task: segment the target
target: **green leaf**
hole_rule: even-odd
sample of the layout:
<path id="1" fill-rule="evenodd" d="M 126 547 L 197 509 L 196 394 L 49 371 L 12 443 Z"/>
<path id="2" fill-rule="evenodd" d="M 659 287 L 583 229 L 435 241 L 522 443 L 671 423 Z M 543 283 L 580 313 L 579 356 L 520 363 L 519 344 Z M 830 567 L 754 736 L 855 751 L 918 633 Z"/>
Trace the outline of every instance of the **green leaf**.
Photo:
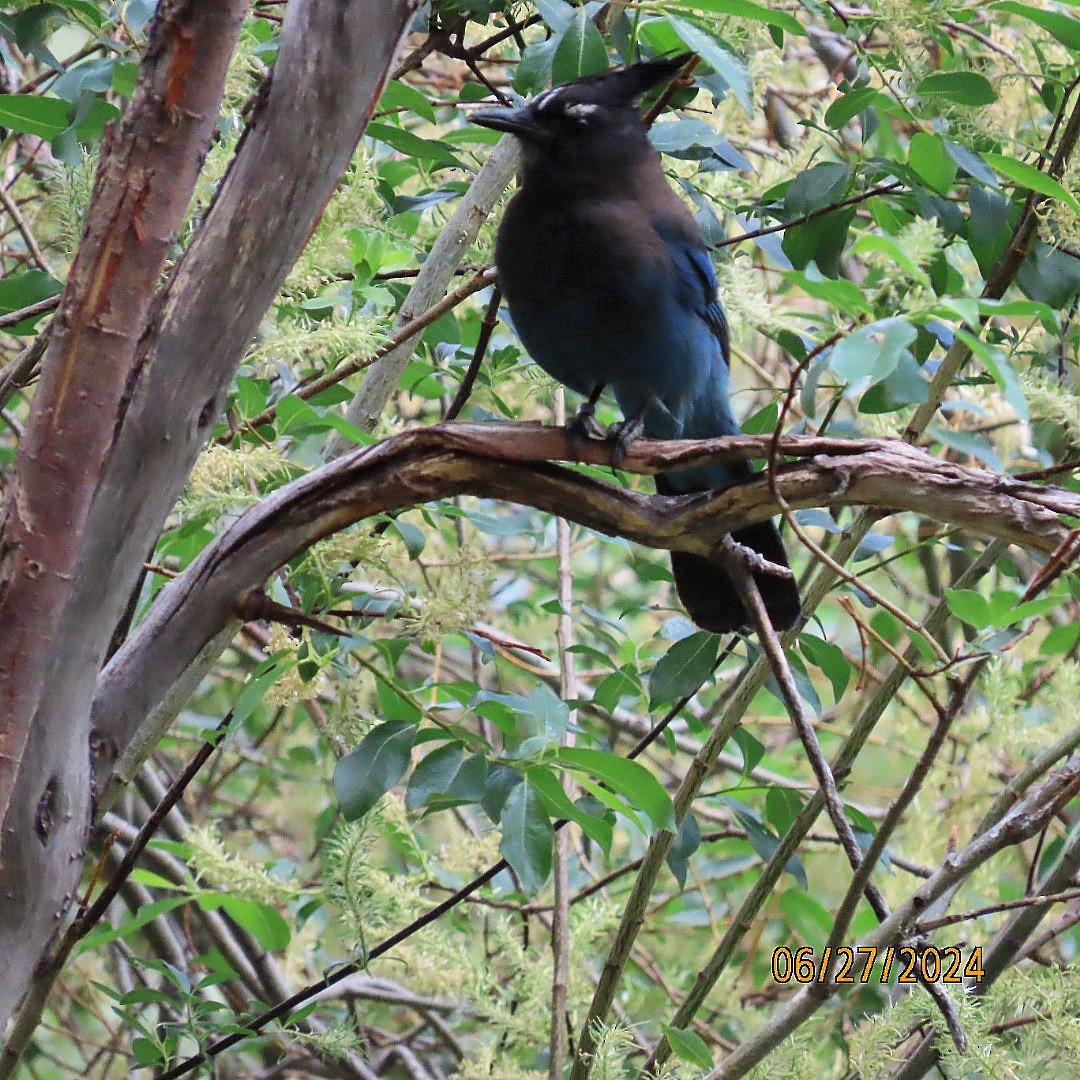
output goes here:
<path id="1" fill-rule="evenodd" d="M 558 34 L 567 29 L 574 17 L 575 11 L 574 7 L 565 0 L 537 0 L 535 5 L 547 25 Z"/>
<path id="2" fill-rule="evenodd" d="M 134 62 L 128 62 L 116 61 L 113 66 L 113 76 L 112 89 L 123 98 L 130 98 L 134 91 L 138 75 L 139 65 Z"/>
<path id="3" fill-rule="evenodd" d="M 897 366 L 900 356 L 915 339 L 918 331 L 907 320 L 899 317 L 891 317 L 860 328 L 839 342 L 830 352 L 827 365 L 838 377 L 852 386 L 861 389 L 868 382 L 877 382 L 887 377 Z"/>
<path id="4" fill-rule="evenodd" d="M 969 147 L 947 140 L 943 140 L 946 151 L 959 167 L 965 170 L 971 177 L 992 188 L 997 188 L 999 184 L 996 176 L 979 153 Z"/>
<path id="5" fill-rule="evenodd" d="M 389 720 L 401 721 L 411 724 L 417 724 L 422 719 L 422 712 L 413 699 L 408 695 L 384 680 L 379 679 L 376 684 L 376 692 L 380 713 Z"/>
<path id="6" fill-rule="evenodd" d="M 792 217 L 801 216 L 821 209 L 841 199 L 845 194 L 853 176 L 852 166 L 838 162 L 826 162 L 801 171 L 791 182 L 785 197 L 785 214 Z"/>
<path id="7" fill-rule="evenodd" d="M 51 140 L 68 128 L 71 107 L 68 103 L 57 98 L 31 96 L 27 94 L 0 94 L 0 127 L 5 127 L 17 132 L 30 134 Z"/>
<path id="8" fill-rule="evenodd" d="M 118 999 L 119 1004 L 124 1005 L 152 1003 L 167 1005 L 174 1000 L 170 994 L 162 991 L 155 990 L 149 987 L 137 987 L 125 993 Z"/>
<path id="9" fill-rule="evenodd" d="M 1038 318 L 1047 330 L 1053 333 L 1061 333 L 1061 324 L 1059 315 L 1050 305 L 1036 301 L 1023 299 L 1007 300 L 997 300 L 989 298 L 979 298 L 976 303 L 978 313 L 990 316 L 1032 318 Z M 970 325 L 974 325 L 975 318 L 964 320 Z"/>
<path id="10" fill-rule="evenodd" d="M 779 905 L 787 920 L 788 924 L 805 943 L 819 952 L 824 947 L 831 929 L 832 921 L 830 914 L 821 904 L 806 892 L 799 889 L 789 889 L 780 896 Z"/>
<path id="11" fill-rule="evenodd" d="M 997 627 L 1010 626 L 1027 618 L 1039 616 L 1060 609 L 1063 603 L 1062 596 L 1055 594 L 1034 599 L 1021 603 L 1019 595 L 1008 589 L 994 591 L 991 598 L 992 617 L 993 625 Z"/>
<path id="12" fill-rule="evenodd" d="M 578 824 L 585 834 L 597 843 L 606 854 L 610 854 L 610 848 L 613 836 L 612 819 L 609 815 L 589 813 L 579 802 L 571 801 L 556 774 L 546 767 L 534 767 L 525 772 L 526 780 L 542 798 L 549 813 L 554 816 L 564 817 Z"/>
<path id="13" fill-rule="evenodd" d="M 769 788 L 766 795 L 765 818 L 779 836 L 784 836 L 803 806 L 803 801 L 798 792 L 789 788 L 774 786 Z"/>
<path id="14" fill-rule="evenodd" d="M 743 726 L 736 728 L 732 735 L 733 740 L 739 748 L 742 758 L 742 777 L 749 775 L 757 766 L 765 755 L 765 746 Z"/>
<path id="15" fill-rule="evenodd" d="M 538 94 L 551 82 L 551 74 L 554 52 L 560 42 L 556 36 L 546 40 L 530 42 L 522 52 L 520 60 L 513 73 L 512 82 L 513 89 L 522 96 Z"/>
<path id="16" fill-rule="evenodd" d="M 811 262 L 816 264 L 822 274 L 832 277 L 838 277 L 840 272 L 840 262 L 850 225 L 856 213 L 855 206 L 848 206 L 820 216 L 785 230 L 781 248 L 796 269 L 806 269 Z"/>
<path id="17" fill-rule="evenodd" d="M 536 790 L 527 783 L 521 783 L 510 792 L 503 807 L 500 821 L 502 832 L 500 851 L 517 874 L 526 895 L 532 896 L 544 885 L 551 872 L 554 832 L 550 819 Z"/>
<path id="18" fill-rule="evenodd" d="M 558 761 L 567 768 L 581 770 L 605 782 L 634 808 L 643 811 L 657 829 L 675 830 L 674 808 L 670 797 L 661 784 L 643 764 L 608 752 L 582 747 L 563 747 L 557 752 Z"/>
<path id="19" fill-rule="evenodd" d="M 566 732 L 569 722 L 569 707 L 555 693 L 542 683 L 538 683 L 533 686 L 528 697 L 522 700 L 521 712 L 530 718 L 529 730 L 530 734 L 544 736 L 547 740 L 552 742 L 560 740 Z"/>
<path id="20" fill-rule="evenodd" d="M 739 103 L 749 116 L 753 114 L 751 82 L 748 69 L 745 63 L 704 29 L 693 23 L 668 15 L 667 22 L 686 46 L 696 53 L 725 81 Z"/>
<path id="21" fill-rule="evenodd" d="M 273 906 L 244 897 L 218 894 L 214 894 L 200 899 L 200 906 L 208 910 L 219 907 L 242 927 L 254 936 L 263 949 L 270 951 L 280 951 L 286 949 L 291 939 L 291 931 L 288 923 Z"/>
<path id="22" fill-rule="evenodd" d="M 864 314 L 869 314 L 874 310 L 862 289 L 852 281 L 841 279 L 834 279 L 823 276 L 815 263 L 810 263 L 803 272 L 798 270 L 786 272 L 785 277 L 811 296 L 838 308 L 844 313 L 853 317 Z"/>
<path id="23" fill-rule="evenodd" d="M 891 104 L 884 95 L 872 88 L 866 87 L 850 91 L 837 98 L 824 113 L 824 120 L 827 126 L 835 130 L 843 127 L 857 115 L 869 108 L 877 106 L 887 107 Z"/>
<path id="24" fill-rule="evenodd" d="M 1057 40 L 1071 50 L 1080 51 L 1080 21 L 1059 12 L 1043 10 L 1025 4 L 1008 1 L 992 5 L 992 10 L 1008 12 L 1029 20 L 1049 31 Z"/>
<path id="25" fill-rule="evenodd" d="M 999 174 L 1025 188 L 1063 202 L 1070 206 L 1075 212 L 1080 213 L 1080 201 L 1058 181 L 1033 166 L 1005 155 L 986 152 L 982 156 Z"/>
<path id="26" fill-rule="evenodd" d="M 704 121 L 691 117 L 682 117 L 672 120 L 663 120 L 655 124 L 649 131 L 649 138 L 655 148 L 663 153 L 687 160 L 711 160 L 719 162 L 726 168 L 752 170 L 753 166 L 747 158 Z"/>
<path id="27" fill-rule="evenodd" d="M 136 913 L 122 922 L 119 926 L 106 926 L 89 934 L 79 942 L 76 951 L 76 956 L 91 952 L 116 940 L 126 938 L 159 916 L 175 909 L 191 901 L 194 897 L 186 895 L 167 897 L 139 907 Z"/>
<path id="28" fill-rule="evenodd" d="M 851 804 L 845 803 L 844 805 L 845 815 L 848 819 L 857 833 L 861 832 L 872 838 L 877 833 L 877 827 L 871 818 Z"/>
<path id="29" fill-rule="evenodd" d="M 763 23 L 780 29 L 798 36 L 805 36 L 807 32 L 795 17 L 787 12 L 770 9 L 748 0 L 677 0 L 667 6 L 674 9 L 686 9 L 721 14 Z"/>
<path id="30" fill-rule="evenodd" d="M 909 148 L 909 163 L 911 167 L 930 188 L 942 195 L 947 194 L 956 176 L 958 169 L 957 163 L 949 153 L 942 137 L 924 132 L 918 132 L 912 137 Z"/>
<path id="31" fill-rule="evenodd" d="M 273 684 L 298 665 L 294 654 L 282 651 L 265 662 L 270 667 L 260 675 L 256 668 L 256 676 L 247 683 L 238 696 L 232 710 L 235 723 L 242 723 L 250 716 Z"/>
<path id="32" fill-rule="evenodd" d="M 937 424 L 931 424 L 928 428 L 928 434 L 945 445 L 962 454 L 970 456 L 981 462 L 992 471 L 1001 472 L 1003 468 L 1000 457 L 985 436 L 977 432 L 947 428 Z M 913 641 L 917 644 L 923 639 L 917 636 Z"/>
<path id="33" fill-rule="evenodd" d="M 588 795 L 596 800 L 614 814 L 624 816 L 639 830 L 644 834 L 649 831 L 637 812 L 624 798 L 614 792 L 608 787 L 596 782 L 586 775 L 578 773 L 575 779 Z"/>
<path id="34" fill-rule="evenodd" d="M 1080 636 L 1080 623 L 1054 627 L 1044 636 L 1040 651 L 1044 657 L 1054 654 L 1067 654 L 1075 648 Z"/>
<path id="35" fill-rule="evenodd" d="M 701 845 L 700 827 L 693 813 L 689 811 L 684 817 L 665 857 L 667 863 L 681 888 L 685 887 L 689 859 Z"/>
<path id="36" fill-rule="evenodd" d="M 61 293 L 63 285 L 49 274 L 39 270 L 31 270 L 21 273 L 10 274 L 0 281 L 0 315 L 16 311 Z M 29 332 L 37 321 L 49 313 L 44 312 L 38 315 L 27 317 L 13 327 L 9 327 L 5 332 L 12 333 Z"/>
<path id="37" fill-rule="evenodd" d="M 593 694 L 593 703 L 608 712 L 612 712 L 624 697 L 632 697 L 636 699 L 641 696 L 641 685 L 633 668 L 627 665 L 606 676 L 597 686 Z"/>
<path id="38" fill-rule="evenodd" d="M 405 799 L 406 807 L 411 810 L 429 807 L 441 809 L 452 806 L 480 802 L 484 796 L 487 773 L 486 759 L 479 753 L 464 757 L 464 744 L 455 741 L 433 750 L 420 760 L 411 775 Z"/>
<path id="39" fill-rule="evenodd" d="M 165 1063 L 162 1055 L 162 1051 L 156 1043 L 148 1038 L 140 1036 L 132 1040 L 131 1049 L 135 1064 L 141 1068 L 159 1066 Z"/>
<path id="40" fill-rule="evenodd" d="M 993 621 L 993 614 L 990 602 L 979 593 L 972 590 L 952 589 L 945 589 L 946 602 L 950 610 L 960 619 L 977 629 L 981 629 L 991 625 Z"/>
<path id="41" fill-rule="evenodd" d="M 799 639 L 799 646 L 806 659 L 821 669 L 831 683 L 835 702 L 839 703 L 849 682 L 851 674 L 851 667 L 842 649 L 832 643 L 810 634 L 802 634 Z"/>
<path id="42" fill-rule="evenodd" d="M 606 70 L 608 66 L 606 47 L 599 31 L 589 16 L 587 9 L 583 6 L 576 9 L 573 18 L 562 35 L 554 54 L 552 65 L 552 81 L 556 84 Z"/>
<path id="43" fill-rule="evenodd" d="M 397 80 L 390 80 L 385 85 L 379 101 L 380 110 L 407 109 L 431 123 L 436 123 L 437 118 L 434 109 L 427 97 L 413 86 Z"/>
<path id="44" fill-rule="evenodd" d="M 862 236 L 852 245 L 851 254 L 856 256 L 871 252 L 884 254 L 917 283 L 930 286 L 930 277 L 907 252 L 896 237 L 879 233 L 867 233 Z"/>
<path id="45" fill-rule="evenodd" d="M 916 94 L 923 97 L 939 96 L 960 104 L 974 106 L 987 105 L 997 100 L 998 96 L 992 85 L 984 76 L 968 71 L 936 72 L 923 79 L 916 88 Z"/>
<path id="46" fill-rule="evenodd" d="M 379 725 L 366 735 L 358 747 L 339 761 L 334 773 L 334 787 L 341 811 L 346 820 L 352 821 L 362 816 L 403 777 L 409 765 L 411 750 L 416 738 L 417 726 L 406 721 L 396 720 Z"/>
<path id="47" fill-rule="evenodd" d="M 745 419 L 740 426 L 743 434 L 770 434 L 775 431 L 779 416 L 779 405 L 773 401 L 768 403 L 762 408 Z"/>
<path id="48" fill-rule="evenodd" d="M 425 535 L 421 529 L 412 523 L 396 518 L 388 519 L 390 531 L 396 532 L 405 545 L 410 560 L 415 561 L 423 551 L 425 546 Z"/>
<path id="49" fill-rule="evenodd" d="M 481 806 L 493 824 L 497 824 L 509 793 L 524 780 L 519 771 L 497 762 L 488 770 Z"/>
<path id="50" fill-rule="evenodd" d="M 5 36 L 12 36 L 22 51 L 29 53 L 45 65 L 57 72 L 64 72 L 63 66 L 46 45 L 46 40 L 59 26 L 63 13 L 57 4 L 40 3 L 28 6 L 25 10 L 10 16 L 11 21 L 5 29 Z"/>
<path id="51" fill-rule="evenodd" d="M 1028 405 L 1025 392 L 1017 374 L 1002 351 L 993 346 L 980 352 L 979 357 L 1001 390 L 1006 401 L 1013 409 L 1021 421 L 1026 423 L 1029 418 Z M 975 335 L 969 335 L 966 331 L 958 330 L 958 336 L 965 340 Z"/>
<path id="52" fill-rule="evenodd" d="M 434 165 L 465 169 L 465 165 L 440 142 L 423 138 L 405 129 L 389 124 L 370 122 L 365 129 L 365 135 L 398 151 L 407 157 L 433 161 Z"/>
<path id="53" fill-rule="evenodd" d="M 765 826 L 759 814 L 749 806 L 733 798 L 725 797 L 722 801 L 730 806 L 738 822 L 742 827 L 751 846 L 763 862 L 767 862 L 779 847 L 780 839 Z M 797 856 L 792 855 L 785 866 L 785 871 L 792 874 L 800 886 L 805 889 L 808 885 L 805 871 Z"/>
<path id="54" fill-rule="evenodd" d="M 692 1030 L 676 1028 L 665 1024 L 662 1028 L 663 1033 L 675 1055 L 695 1066 L 706 1069 L 711 1068 L 713 1064 L 713 1053 L 702 1038 Z"/>
<path id="55" fill-rule="evenodd" d="M 1040 240 L 1035 240 L 1017 275 L 1016 284 L 1028 297 L 1055 307 L 1066 308 L 1080 291 L 1080 261 L 1070 252 L 1060 250 Z"/>
<path id="56" fill-rule="evenodd" d="M 658 705 L 677 701 L 694 693 L 711 675 L 718 654 L 719 639 L 715 634 L 699 631 L 674 643 L 657 663 L 649 679 L 650 708 L 655 709 Z"/>

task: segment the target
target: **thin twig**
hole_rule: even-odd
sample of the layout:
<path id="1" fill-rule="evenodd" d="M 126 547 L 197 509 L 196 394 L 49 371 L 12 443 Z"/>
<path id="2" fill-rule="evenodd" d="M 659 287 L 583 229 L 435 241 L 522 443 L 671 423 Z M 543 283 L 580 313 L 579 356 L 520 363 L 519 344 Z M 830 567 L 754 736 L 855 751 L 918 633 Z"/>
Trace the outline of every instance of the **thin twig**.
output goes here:
<path id="1" fill-rule="evenodd" d="M 569 1051 L 570 1019 L 568 1009 L 568 993 L 570 977 L 570 936 L 569 919 L 570 897 L 569 874 L 569 835 L 563 830 L 555 839 L 553 857 L 554 900 L 551 918 L 552 981 L 549 1044 L 549 1080 L 562 1080 Z M 560 609 L 556 630 L 559 665 L 560 698 L 565 702 L 575 700 L 578 694 L 574 655 L 570 650 L 573 644 L 571 551 L 570 523 L 561 517 L 556 518 L 557 592 Z M 566 424 L 565 390 L 560 386 L 555 393 L 555 419 L 561 426 Z M 577 709 L 571 708 L 563 744 L 574 745 L 574 731 L 577 724 Z M 572 800 L 575 793 L 572 779 L 566 774 L 561 781 L 567 797 Z"/>
<path id="2" fill-rule="evenodd" d="M 467 371 L 443 419 L 448 421 L 457 419 L 471 394 L 492 334 L 498 322 L 498 312 L 501 299 L 501 289 L 496 283 L 492 290 L 492 294 L 484 314 L 476 346 Z"/>
<path id="3" fill-rule="evenodd" d="M 920 933 L 928 933 L 941 928 L 973 920 L 1004 911 L 1017 909 L 1033 905 L 1049 905 L 1069 902 L 1080 898 L 1080 888 L 1074 888 L 1051 894 L 1030 895 L 1013 901 L 1005 901 L 949 916 L 917 922 L 912 929 Z"/>
<path id="4" fill-rule="evenodd" d="M 26 319 L 55 309 L 59 306 L 61 298 L 60 293 L 40 300 L 16 310 L 0 314 L 0 329 L 14 326 Z"/>
<path id="5" fill-rule="evenodd" d="M 32 380 L 45 353 L 50 335 L 43 331 L 10 362 L 0 373 L 0 408 L 4 408 L 15 394 Z"/>
<path id="6" fill-rule="evenodd" d="M 794 228 L 848 206 L 858 204 L 876 196 L 904 190 L 904 185 L 899 182 L 887 183 L 833 203 L 784 222 L 744 232 L 736 236 L 711 244 L 712 250 L 719 250 L 749 240 Z"/>
<path id="7" fill-rule="evenodd" d="M 43 252 L 21 212 L 17 204 L 1 183 L 0 186 L 0 201 L 18 229 L 35 264 L 40 270 L 51 276 L 51 272 Z"/>
<path id="8" fill-rule="evenodd" d="M 134 868 L 139 856 L 200 770 L 220 744 L 221 737 L 232 722 L 233 714 L 231 709 L 208 736 L 143 824 L 111 878 L 96 899 L 69 927 L 58 949 L 58 954 L 51 958 L 63 962 L 72 947 L 87 934 L 102 916 L 126 879 Z"/>
<path id="9" fill-rule="evenodd" d="M 300 398 L 306 400 L 339 383 L 350 376 L 373 365 L 378 361 L 418 334 L 469 296 L 494 283 L 496 276 L 493 267 L 478 272 L 420 315 L 405 324 L 392 334 L 373 356 L 362 359 L 354 359 L 346 361 L 330 371 L 302 381 L 290 392 Z M 253 429 L 273 421 L 277 411 L 276 403 L 244 423 L 247 428 Z M 226 443 L 232 441 L 232 435 L 222 436 L 219 442 Z"/>

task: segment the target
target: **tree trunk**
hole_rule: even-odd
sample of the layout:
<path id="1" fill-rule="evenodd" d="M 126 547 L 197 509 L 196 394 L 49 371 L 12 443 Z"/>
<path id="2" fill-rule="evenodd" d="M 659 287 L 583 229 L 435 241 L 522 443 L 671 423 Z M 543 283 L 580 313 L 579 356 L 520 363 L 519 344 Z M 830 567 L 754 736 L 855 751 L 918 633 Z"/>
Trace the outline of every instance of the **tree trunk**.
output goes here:
<path id="1" fill-rule="evenodd" d="M 105 651 L 161 527 L 215 421 L 237 365 L 351 158 L 416 4 L 414 0 L 297 0 L 288 7 L 276 68 L 207 218 L 159 296 L 153 295 L 213 132 L 226 70 L 246 3 L 175 0 L 158 9 L 132 104 L 102 159 L 85 233 L 60 307 L 8 500 L 0 546 L 0 816 L 4 811 L 0 873 L 0 954 L 7 963 L 0 989 L 0 1030 L 34 979 L 46 989 L 50 978 L 47 948 L 76 891 L 92 808 L 92 775 L 106 771 L 123 747 L 91 729 L 90 704 Z"/>

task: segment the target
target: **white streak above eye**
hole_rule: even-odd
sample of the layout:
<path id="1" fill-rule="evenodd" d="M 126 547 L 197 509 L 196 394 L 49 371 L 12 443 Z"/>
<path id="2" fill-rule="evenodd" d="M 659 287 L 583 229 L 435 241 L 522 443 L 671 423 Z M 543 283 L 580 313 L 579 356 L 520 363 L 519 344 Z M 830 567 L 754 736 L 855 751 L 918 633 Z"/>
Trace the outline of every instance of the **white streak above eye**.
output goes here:
<path id="1" fill-rule="evenodd" d="M 537 112 L 541 112 L 560 96 L 561 87 L 557 87 L 543 93 L 536 98 L 532 103 Z"/>
<path id="2" fill-rule="evenodd" d="M 599 105 L 590 103 L 580 103 L 569 105 L 565 109 L 566 115 L 583 121 L 598 111 L 600 107 Z"/>

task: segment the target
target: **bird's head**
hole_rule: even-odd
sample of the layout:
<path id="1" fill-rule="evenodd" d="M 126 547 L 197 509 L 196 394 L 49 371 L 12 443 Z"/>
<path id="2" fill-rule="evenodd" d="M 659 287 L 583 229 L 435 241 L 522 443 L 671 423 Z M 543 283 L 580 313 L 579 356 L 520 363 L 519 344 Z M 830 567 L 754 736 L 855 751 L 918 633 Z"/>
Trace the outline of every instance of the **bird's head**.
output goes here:
<path id="1" fill-rule="evenodd" d="M 637 102 L 649 89 L 672 78 L 693 54 L 682 55 L 639 63 L 624 69 L 581 78 L 550 89 L 519 108 L 490 109 L 472 113 L 471 121 L 486 127 L 515 134 L 521 143 L 525 183 L 547 180 L 560 185 L 613 173 L 647 149 L 647 140 Z"/>

